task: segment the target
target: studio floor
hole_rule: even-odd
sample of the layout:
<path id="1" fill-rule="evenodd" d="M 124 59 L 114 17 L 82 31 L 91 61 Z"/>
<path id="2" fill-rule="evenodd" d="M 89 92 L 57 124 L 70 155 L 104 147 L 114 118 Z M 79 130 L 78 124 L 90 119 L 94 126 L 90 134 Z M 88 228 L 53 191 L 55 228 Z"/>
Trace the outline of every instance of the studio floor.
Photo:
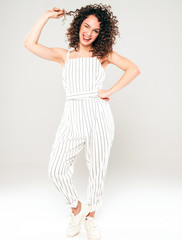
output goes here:
<path id="1" fill-rule="evenodd" d="M 103 204 L 101 208 L 95 213 L 95 218 L 100 228 L 103 240 L 117 239 L 128 240 L 182 240 L 182 232 L 181 228 L 182 224 L 182 192 L 181 185 L 176 182 L 158 180 L 147 177 L 143 178 L 135 175 L 125 169 L 123 172 L 122 181 L 115 179 L 111 182 L 110 180 L 111 176 L 108 177 L 104 187 Z M 0 205 L 0 239 L 5 240 L 63 240 L 70 239 L 64 234 L 68 223 L 68 210 L 61 195 L 52 184 L 47 174 L 47 165 L 25 165 L 21 164 L 17 166 L 2 166 L 1 170 Z M 83 240 L 88 238 L 82 221 L 81 233 L 73 238 Z M 85 189 L 79 194 L 84 196 Z M 76 181 L 76 186 L 80 183 Z"/>

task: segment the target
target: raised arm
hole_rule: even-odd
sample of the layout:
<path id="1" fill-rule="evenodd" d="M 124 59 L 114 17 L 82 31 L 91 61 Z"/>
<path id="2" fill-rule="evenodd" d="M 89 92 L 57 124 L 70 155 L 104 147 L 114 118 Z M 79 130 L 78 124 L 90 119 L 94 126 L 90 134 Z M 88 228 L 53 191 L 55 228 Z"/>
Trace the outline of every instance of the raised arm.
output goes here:
<path id="1" fill-rule="evenodd" d="M 64 7 L 62 11 L 58 8 L 53 8 L 53 10 L 46 10 L 43 14 L 34 25 L 26 37 L 24 41 L 24 47 L 25 47 L 33 53 L 42 58 L 53 61 L 63 64 L 64 60 L 64 57 L 65 49 L 61 48 L 50 48 L 38 43 L 39 38 L 42 30 L 44 26 L 50 18 L 57 18 L 55 19 L 61 18 L 64 14 Z"/>

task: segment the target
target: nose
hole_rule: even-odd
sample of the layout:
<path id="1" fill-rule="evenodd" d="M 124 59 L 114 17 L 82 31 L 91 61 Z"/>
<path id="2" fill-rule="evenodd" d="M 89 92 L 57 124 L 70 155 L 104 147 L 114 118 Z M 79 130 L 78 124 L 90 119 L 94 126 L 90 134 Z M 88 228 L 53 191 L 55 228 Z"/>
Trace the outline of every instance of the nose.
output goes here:
<path id="1" fill-rule="evenodd" d="M 92 33 L 91 34 L 91 30 L 86 33 L 88 37 L 91 37 Z"/>

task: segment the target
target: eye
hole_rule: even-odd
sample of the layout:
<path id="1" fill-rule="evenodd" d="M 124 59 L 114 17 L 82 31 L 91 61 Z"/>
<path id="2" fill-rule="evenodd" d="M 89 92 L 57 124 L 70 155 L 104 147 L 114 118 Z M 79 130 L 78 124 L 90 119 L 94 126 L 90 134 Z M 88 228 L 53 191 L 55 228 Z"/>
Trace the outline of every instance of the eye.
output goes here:
<path id="1" fill-rule="evenodd" d="M 95 30 L 96 33 L 99 33 L 99 31 Z"/>
<path id="2" fill-rule="evenodd" d="M 83 26 L 87 27 L 89 26 L 85 25 Z"/>

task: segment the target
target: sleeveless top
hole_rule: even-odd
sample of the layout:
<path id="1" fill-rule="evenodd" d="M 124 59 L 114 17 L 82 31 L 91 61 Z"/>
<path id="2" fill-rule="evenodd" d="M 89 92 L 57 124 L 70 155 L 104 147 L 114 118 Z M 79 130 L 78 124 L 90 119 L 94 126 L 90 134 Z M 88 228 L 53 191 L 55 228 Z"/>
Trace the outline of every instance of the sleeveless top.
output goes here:
<path id="1" fill-rule="evenodd" d="M 62 72 L 63 82 L 63 86 L 65 90 L 66 95 L 66 99 L 71 99 L 95 96 L 97 96 L 99 90 L 102 89 L 104 80 L 105 78 L 105 71 L 102 65 L 97 57 L 85 57 L 73 58 L 69 59 L 69 56 L 70 50 L 68 50 L 66 61 Z"/>

